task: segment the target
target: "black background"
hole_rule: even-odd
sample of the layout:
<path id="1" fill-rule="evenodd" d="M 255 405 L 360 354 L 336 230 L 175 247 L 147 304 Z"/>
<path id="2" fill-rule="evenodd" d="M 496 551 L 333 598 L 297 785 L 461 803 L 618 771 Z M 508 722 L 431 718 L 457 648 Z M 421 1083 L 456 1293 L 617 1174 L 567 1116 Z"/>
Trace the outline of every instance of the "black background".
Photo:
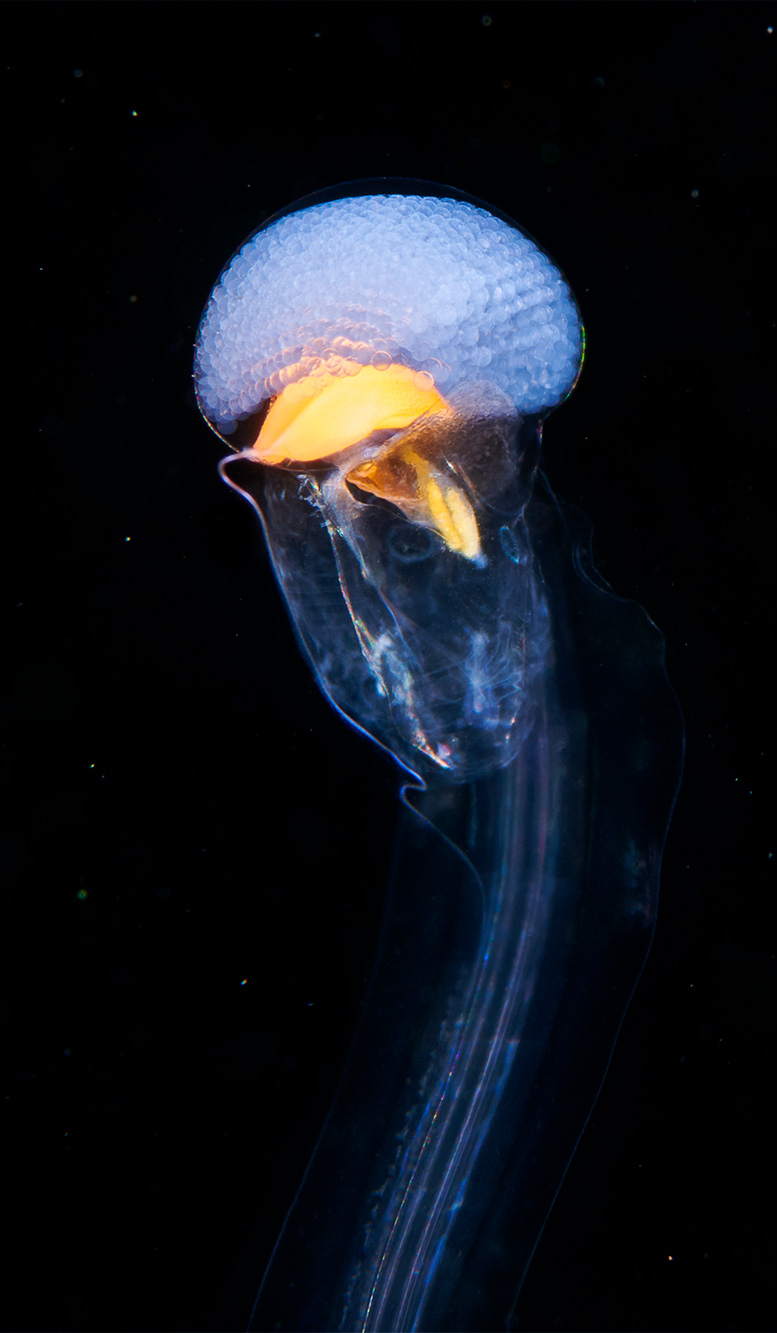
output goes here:
<path id="1" fill-rule="evenodd" d="M 515 217 L 565 269 L 584 313 L 589 351 L 579 387 L 545 429 L 546 467 L 555 490 L 591 515 L 598 566 L 619 593 L 639 599 L 666 635 L 668 671 L 687 720 L 686 776 L 667 844 L 657 936 L 604 1089 L 527 1278 L 520 1312 L 524 1329 L 744 1329 L 773 1327 L 769 1088 L 772 1026 L 773 736 L 770 730 L 773 423 L 767 409 L 773 227 L 765 202 L 775 185 L 771 152 L 774 6 L 745 4 L 287 5 L 5 5 L 5 217 L 4 534 L 2 824 L 3 1219 L 2 1327 L 30 1329 L 225 1329 L 244 1327 L 257 1279 L 324 1118 L 369 972 L 393 830 L 395 778 L 388 763 L 331 715 L 301 663 L 270 575 L 253 513 L 217 480 L 218 442 L 198 416 L 191 387 L 191 348 L 202 305 L 226 257 L 270 213 L 316 188 L 377 174 L 433 179 L 471 192 Z"/>

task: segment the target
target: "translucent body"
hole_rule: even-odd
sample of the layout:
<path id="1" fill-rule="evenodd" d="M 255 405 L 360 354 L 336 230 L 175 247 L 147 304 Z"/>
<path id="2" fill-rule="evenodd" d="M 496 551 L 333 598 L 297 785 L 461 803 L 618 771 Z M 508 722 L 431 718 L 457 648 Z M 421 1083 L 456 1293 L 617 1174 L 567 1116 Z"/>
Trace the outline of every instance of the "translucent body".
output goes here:
<path id="1" fill-rule="evenodd" d="M 559 510 L 537 470 L 543 413 L 523 411 L 504 385 L 475 380 L 446 389 L 446 408 L 387 435 L 349 444 L 343 461 L 270 468 L 260 460 L 263 439 L 222 464 L 223 476 L 256 506 L 297 635 L 324 692 L 346 719 L 393 753 L 405 771 L 405 825 L 398 844 L 382 955 L 349 1070 L 260 1292 L 251 1327 L 303 1329 L 490 1328 L 507 1317 L 540 1231 L 598 1091 L 622 1017 L 648 951 L 655 915 L 661 852 L 679 774 L 683 729 L 664 673 L 661 637 L 638 607 L 616 599 L 594 574 L 579 518 Z M 575 370 L 549 386 L 551 405 Z"/>

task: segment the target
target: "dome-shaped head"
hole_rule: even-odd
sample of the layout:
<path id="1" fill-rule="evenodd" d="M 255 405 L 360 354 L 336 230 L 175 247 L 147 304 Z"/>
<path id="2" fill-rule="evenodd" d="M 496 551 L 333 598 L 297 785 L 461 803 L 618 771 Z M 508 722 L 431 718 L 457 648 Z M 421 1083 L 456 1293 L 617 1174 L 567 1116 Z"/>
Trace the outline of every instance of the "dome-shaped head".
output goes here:
<path id="1" fill-rule="evenodd" d="M 446 396 L 464 384 L 484 380 L 504 392 L 520 415 L 546 412 L 569 392 L 579 371 L 583 333 L 576 305 L 565 280 L 546 255 L 514 225 L 483 207 L 462 199 L 421 193 L 388 192 L 336 198 L 300 207 L 266 224 L 242 246 L 216 283 L 199 328 L 195 365 L 196 394 L 203 414 L 217 432 L 231 442 L 239 424 L 257 415 L 270 400 L 297 384 L 296 402 L 338 378 L 355 378 L 367 368 L 376 386 L 378 374 L 399 367 L 414 373 L 397 378 L 404 412 L 434 406 L 431 390 Z M 239 432 L 241 447 L 246 443 L 246 431 Z"/>

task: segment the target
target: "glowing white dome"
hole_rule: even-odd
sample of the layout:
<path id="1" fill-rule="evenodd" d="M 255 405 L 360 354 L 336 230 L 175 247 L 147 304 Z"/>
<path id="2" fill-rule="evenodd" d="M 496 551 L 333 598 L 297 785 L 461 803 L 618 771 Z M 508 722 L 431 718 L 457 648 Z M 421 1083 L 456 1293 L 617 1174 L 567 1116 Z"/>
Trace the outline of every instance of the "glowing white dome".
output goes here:
<path id="1" fill-rule="evenodd" d="M 322 371 L 355 374 L 361 365 L 403 364 L 430 374 L 443 395 L 470 382 L 491 382 L 507 394 L 520 414 L 538 413 L 558 403 L 574 384 L 582 354 L 582 328 L 574 298 L 559 271 L 531 241 L 501 219 L 469 203 L 444 198 L 391 194 L 339 199 L 293 212 L 255 234 L 228 266 L 212 293 L 198 333 L 194 371 L 198 398 L 205 417 L 225 436 L 289 383 Z"/>

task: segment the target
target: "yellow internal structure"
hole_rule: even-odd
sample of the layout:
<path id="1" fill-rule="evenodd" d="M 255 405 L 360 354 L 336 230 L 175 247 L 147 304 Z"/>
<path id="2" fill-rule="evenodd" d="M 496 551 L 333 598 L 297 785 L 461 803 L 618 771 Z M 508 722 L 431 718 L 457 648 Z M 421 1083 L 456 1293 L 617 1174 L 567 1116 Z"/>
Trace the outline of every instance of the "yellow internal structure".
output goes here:
<path id="1" fill-rule="evenodd" d="M 438 466 L 430 457 L 421 455 L 413 446 L 411 441 L 400 440 L 396 445 L 389 444 L 381 457 L 364 462 L 348 472 L 348 480 L 362 489 L 392 502 L 411 520 L 433 528 L 450 549 L 470 559 L 477 560 L 481 555 L 480 537 L 476 517 L 471 503 L 455 475 L 447 468 Z"/>
<path id="2" fill-rule="evenodd" d="M 328 373 L 306 377 L 287 386 L 271 405 L 251 452 L 265 464 L 297 467 L 331 458 L 336 467 L 338 455 L 381 431 L 404 432 L 413 424 L 428 419 L 422 442 L 416 443 L 416 432 L 391 440 L 360 461 L 351 454 L 342 469 L 348 482 L 395 505 L 409 520 L 434 529 L 450 549 L 474 561 L 481 557 L 479 529 L 473 507 L 447 456 L 455 415 L 436 389 L 432 376 L 398 364 L 382 369 L 354 364 L 343 374 Z"/>
<path id="3" fill-rule="evenodd" d="M 321 460 L 343 451 L 376 431 L 401 429 L 409 425 L 420 415 L 445 409 L 445 401 L 436 390 L 432 376 L 401 365 L 391 365 L 383 369 L 354 362 L 341 373 L 325 373 L 301 379 L 287 386 L 271 406 L 253 449 L 257 457 L 268 464 L 301 463 Z"/>

